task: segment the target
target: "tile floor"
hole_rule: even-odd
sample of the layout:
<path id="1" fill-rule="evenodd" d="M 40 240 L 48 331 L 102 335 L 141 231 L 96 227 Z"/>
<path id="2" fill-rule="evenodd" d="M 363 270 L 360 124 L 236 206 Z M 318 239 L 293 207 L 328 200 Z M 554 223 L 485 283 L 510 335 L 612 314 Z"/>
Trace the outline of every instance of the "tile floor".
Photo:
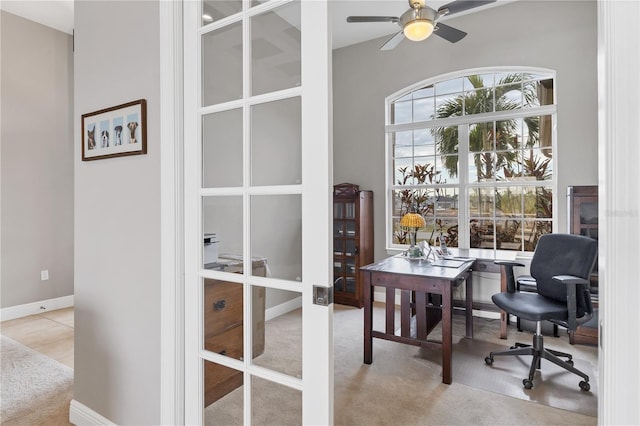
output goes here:
<path id="1" fill-rule="evenodd" d="M 0 322 L 0 333 L 26 346 L 60 362 L 74 369 L 74 311 L 73 307 L 49 311 L 38 314 L 6 321 Z"/>

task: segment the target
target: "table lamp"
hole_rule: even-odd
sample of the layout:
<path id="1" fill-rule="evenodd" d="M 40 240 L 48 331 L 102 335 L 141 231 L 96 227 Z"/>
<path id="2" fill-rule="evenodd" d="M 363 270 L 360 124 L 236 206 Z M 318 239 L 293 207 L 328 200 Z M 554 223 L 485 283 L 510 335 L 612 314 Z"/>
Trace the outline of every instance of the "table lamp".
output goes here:
<path id="1" fill-rule="evenodd" d="M 406 214 L 401 218 L 400 225 L 402 227 L 408 229 L 410 240 L 410 247 L 408 253 L 410 257 L 419 257 L 423 255 L 423 254 L 420 248 L 416 246 L 416 237 L 418 229 L 422 227 L 426 226 L 426 222 L 424 218 L 419 214 L 414 211 Z"/>

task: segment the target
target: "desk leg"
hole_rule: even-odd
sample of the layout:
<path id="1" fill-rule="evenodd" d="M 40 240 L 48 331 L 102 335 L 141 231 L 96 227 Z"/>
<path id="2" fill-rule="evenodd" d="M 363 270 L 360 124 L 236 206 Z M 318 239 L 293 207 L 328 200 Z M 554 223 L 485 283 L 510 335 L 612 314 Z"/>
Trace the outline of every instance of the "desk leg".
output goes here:
<path id="1" fill-rule="evenodd" d="M 401 328 L 401 336 L 406 337 L 411 337 L 411 306 L 411 290 L 401 290 Z"/>
<path id="2" fill-rule="evenodd" d="M 466 338 L 473 338 L 473 289 L 472 274 L 473 273 L 469 272 L 465 282 L 466 294 L 465 312 L 466 316 Z"/>
<path id="3" fill-rule="evenodd" d="M 506 339 L 507 337 L 508 314 L 504 311 L 500 310 L 500 339 Z M 502 267 L 500 276 L 501 276 L 500 288 L 501 292 L 507 292 L 507 279 L 506 275 L 504 271 L 504 267 Z"/>
<path id="4" fill-rule="evenodd" d="M 372 307 L 373 299 L 372 295 L 373 289 L 371 283 L 371 272 L 366 272 L 362 273 L 364 289 L 364 364 L 372 364 Z"/>
<path id="5" fill-rule="evenodd" d="M 420 291 L 416 291 L 415 294 L 416 300 L 415 298 L 416 315 L 415 313 L 416 321 L 416 338 L 420 340 L 427 340 L 427 305 L 426 303 L 427 293 Z"/>
<path id="6" fill-rule="evenodd" d="M 451 384 L 452 380 L 452 302 L 452 290 L 453 282 L 445 282 L 442 291 L 442 371 L 443 383 L 447 384 Z"/>

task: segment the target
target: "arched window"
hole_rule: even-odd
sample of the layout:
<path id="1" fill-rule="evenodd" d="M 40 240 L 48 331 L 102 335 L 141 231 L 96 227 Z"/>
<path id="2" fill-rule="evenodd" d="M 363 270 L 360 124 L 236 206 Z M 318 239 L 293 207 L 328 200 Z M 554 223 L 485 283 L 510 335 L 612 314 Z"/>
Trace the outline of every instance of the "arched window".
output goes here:
<path id="1" fill-rule="evenodd" d="M 403 215 L 414 209 L 425 217 L 427 225 L 419 230 L 417 241 L 426 240 L 433 245 L 442 234 L 449 246 L 498 250 L 533 251 L 541 234 L 552 232 L 553 224 L 555 127 L 556 115 L 554 71 L 540 69 L 499 68 L 467 71 L 426 80 L 389 96 L 386 100 L 387 180 L 387 248 L 401 248 L 408 243 L 408 233 L 398 224 Z"/>

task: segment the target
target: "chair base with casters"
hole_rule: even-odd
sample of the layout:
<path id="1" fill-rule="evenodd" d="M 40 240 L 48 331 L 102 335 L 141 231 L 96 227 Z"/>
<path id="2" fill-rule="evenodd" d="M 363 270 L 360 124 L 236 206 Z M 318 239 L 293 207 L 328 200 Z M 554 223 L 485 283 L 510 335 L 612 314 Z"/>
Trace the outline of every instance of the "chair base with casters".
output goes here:
<path id="1" fill-rule="evenodd" d="M 492 365 L 494 361 L 494 356 L 508 356 L 531 355 L 533 358 L 530 366 L 528 378 L 523 379 L 523 385 L 525 389 L 533 389 L 533 381 L 536 370 L 541 368 L 541 360 L 545 359 L 583 378 L 579 383 L 580 390 L 589 391 L 590 387 L 588 375 L 575 368 L 571 354 L 545 348 L 541 331 L 541 321 L 536 322 L 536 332 L 533 336 L 532 345 L 517 343 L 508 350 L 492 352 L 485 359 L 486 365 Z M 561 358 L 567 358 L 563 361 Z"/>

